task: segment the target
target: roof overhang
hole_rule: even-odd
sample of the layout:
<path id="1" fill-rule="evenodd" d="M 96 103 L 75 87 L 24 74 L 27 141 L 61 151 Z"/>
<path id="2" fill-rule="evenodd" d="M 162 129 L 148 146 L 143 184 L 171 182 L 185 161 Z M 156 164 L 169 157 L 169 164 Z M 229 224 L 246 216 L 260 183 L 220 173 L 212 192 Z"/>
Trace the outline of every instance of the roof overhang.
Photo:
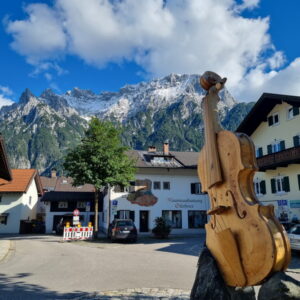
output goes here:
<path id="1" fill-rule="evenodd" d="M 285 102 L 293 106 L 300 107 L 300 97 L 296 96 L 286 95 L 280 94 L 264 93 L 259 99 L 241 123 L 236 130 L 237 132 L 241 132 L 245 133 L 250 136 L 257 128 L 261 123 L 267 121 L 267 117 L 271 110 L 278 104 Z"/>

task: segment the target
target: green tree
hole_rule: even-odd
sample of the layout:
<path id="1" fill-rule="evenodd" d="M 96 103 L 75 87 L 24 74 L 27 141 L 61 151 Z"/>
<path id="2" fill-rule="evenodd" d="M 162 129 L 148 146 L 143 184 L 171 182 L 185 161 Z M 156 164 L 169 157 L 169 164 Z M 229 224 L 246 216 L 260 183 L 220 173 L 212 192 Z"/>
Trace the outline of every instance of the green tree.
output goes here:
<path id="1" fill-rule="evenodd" d="M 124 153 L 129 149 L 121 144 L 121 129 L 116 127 L 110 122 L 106 121 L 102 121 L 97 118 L 92 118 L 86 131 L 84 136 L 79 145 L 69 152 L 65 158 L 64 166 L 68 175 L 72 177 L 74 181 L 73 185 L 77 186 L 85 184 L 91 184 L 95 186 L 95 223 L 94 221 L 95 235 L 98 231 L 98 216 L 99 192 L 110 186 L 118 185 L 125 186 L 129 186 L 129 181 L 134 179 L 135 169 L 135 162 Z M 110 205 L 109 203 L 108 222 L 110 222 Z"/>

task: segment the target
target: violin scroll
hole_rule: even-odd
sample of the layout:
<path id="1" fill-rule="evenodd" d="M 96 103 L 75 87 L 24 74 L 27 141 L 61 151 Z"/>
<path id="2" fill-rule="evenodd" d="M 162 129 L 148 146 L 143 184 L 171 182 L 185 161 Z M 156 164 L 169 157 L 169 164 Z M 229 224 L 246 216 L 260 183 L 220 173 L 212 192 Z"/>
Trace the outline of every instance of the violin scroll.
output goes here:
<path id="1" fill-rule="evenodd" d="M 228 78 L 221 78 L 218 74 L 211 71 L 206 71 L 200 78 L 200 83 L 201 87 L 207 91 L 209 91 L 210 88 L 214 86 L 216 86 L 216 89 L 219 90 L 223 87 L 227 79 Z"/>

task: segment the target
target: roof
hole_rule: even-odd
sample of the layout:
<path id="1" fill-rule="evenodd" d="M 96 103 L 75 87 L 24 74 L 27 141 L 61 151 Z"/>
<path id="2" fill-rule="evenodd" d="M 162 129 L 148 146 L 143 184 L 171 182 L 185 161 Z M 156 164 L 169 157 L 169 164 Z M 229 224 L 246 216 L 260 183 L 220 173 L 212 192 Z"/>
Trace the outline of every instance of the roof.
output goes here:
<path id="1" fill-rule="evenodd" d="M 179 169 L 177 168 L 183 169 L 190 168 L 194 169 L 197 168 L 198 159 L 199 155 L 199 152 L 186 152 L 170 151 L 169 154 L 165 154 L 162 152 L 151 152 L 136 150 L 129 150 L 127 153 L 128 156 L 136 160 L 136 168 L 168 168 Z"/>
<path id="2" fill-rule="evenodd" d="M 8 181 L 12 180 L 12 176 L 11 171 L 9 164 L 7 155 L 3 138 L 4 137 L 0 136 L 0 178 L 4 179 Z"/>
<path id="3" fill-rule="evenodd" d="M 276 105 L 285 102 L 293 106 L 300 107 L 300 97 L 280 94 L 264 93 L 259 99 L 244 119 L 241 123 L 236 130 L 237 132 L 241 132 L 245 133 L 251 137 L 252 134 L 262 122 L 267 121 L 267 116 Z"/>
<path id="4" fill-rule="evenodd" d="M 93 192 L 63 192 L 52 191 L 45 193 L 41 199 L 41 201 L 50 201 L 48 202 L 55 201 L 68 201 L 72 202 L 83 201 L 88 201 L 93 202 L 95 198 L 95 193 Z"/>
<path id="5" fill-rule="evenodd" d="M 87 184 L 79 186 L 72 186 L 73 180 L 71 177 L 66 177 L 62 176 L 58 177 L 48 177 L 42 176 L 41 179 L 43 188 L 48 190 L 52 190 L 56 192 L 94 192 L 95 190 L 94 186 L 90 184 Z"/>
<path id="6" fill-rule="evenodd" d="M 13 169 L 11 170 L 12 174 L 12 181 L 8 181 L 1 179 L 0 180 L 0 192 L 11 193 L 23 193 L 27 192 L 28 189 L 33 179 L 34 179 L 37 187 L 38 193 L 41 194 L 43 193 L 41 182 L 38 173 L 36 169 Z"/>
<path id="7" fill-rule="evenodd" d="M 54 189 L 56 185 L 57 177 L 51 177 L 41 176 L 41 182 L 44 190 L 45 189 L 50 190 L 54 190 Z"/>

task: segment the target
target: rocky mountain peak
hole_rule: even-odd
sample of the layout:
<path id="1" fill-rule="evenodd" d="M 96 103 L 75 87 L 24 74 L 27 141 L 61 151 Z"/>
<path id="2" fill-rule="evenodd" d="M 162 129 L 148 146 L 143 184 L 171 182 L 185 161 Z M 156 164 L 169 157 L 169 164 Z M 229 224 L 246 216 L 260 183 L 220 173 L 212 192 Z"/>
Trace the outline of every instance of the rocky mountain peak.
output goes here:
<path id="1" fill-rule="evenodd" d="M 20 98 L 19 101 L 20 104 L 25 104 L 29 102 L 34 98 L 36 98 L 34 94 L 33 94 L 29 88 L 26 88 L 24 92 L 22 93 Z"/>

